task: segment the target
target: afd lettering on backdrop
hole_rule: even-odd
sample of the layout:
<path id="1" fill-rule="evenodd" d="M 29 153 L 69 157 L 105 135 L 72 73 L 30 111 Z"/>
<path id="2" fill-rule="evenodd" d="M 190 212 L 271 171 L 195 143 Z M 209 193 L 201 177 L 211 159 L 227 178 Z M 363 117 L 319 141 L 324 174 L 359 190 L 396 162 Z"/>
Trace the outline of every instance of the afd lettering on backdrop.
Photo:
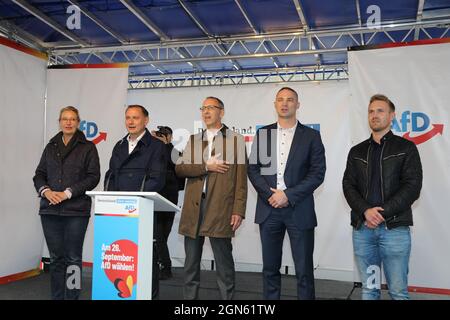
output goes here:
<path id="1" fill-rule="evenodd" d="M 84 120 L 83 119 L 80 123 L 80 129 L 85 135 L 87 139 L 92 141 L 94 144 L 98 144 L 103 141 L 106 141 L 107 133 L 105 132 L 99 132 L 97 124 L 95 122 Z"/>
<path id="2" fill-rule="evenodd" d="M 418 145 L 427 141 L 433 138 L 438 134 L 442 135 L 444 126 L 443 124 L 431 123 L 430 117 L 426 114 L 422 112 L 412 112 L 408 110 L 402 113 L 400 119 L 394 118 L 392 124 L 392 130 L 397 133 L 403 133 L 403 137 L 413 142 Z"/>

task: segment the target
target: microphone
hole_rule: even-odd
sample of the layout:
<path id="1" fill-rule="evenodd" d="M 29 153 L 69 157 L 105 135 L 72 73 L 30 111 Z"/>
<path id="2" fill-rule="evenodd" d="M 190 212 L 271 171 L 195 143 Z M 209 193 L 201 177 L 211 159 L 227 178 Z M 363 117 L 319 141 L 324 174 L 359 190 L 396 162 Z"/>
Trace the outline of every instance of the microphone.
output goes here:
<path id="1" fill-rule="evenodd" d="M 112 175 L 112 171 L 111 171 L 106 182 L 105 190 L 103 191 L 109 191 L 108 189 L 109 187 L 110 179 Z"/>
<path id="2" fill-rule="evenodd" d="M 140 192 L 143 192 L 144 190 L 146 180 L 147 176 L 147 174 L 144 174 L 144 175 L 141 185 Z"/>

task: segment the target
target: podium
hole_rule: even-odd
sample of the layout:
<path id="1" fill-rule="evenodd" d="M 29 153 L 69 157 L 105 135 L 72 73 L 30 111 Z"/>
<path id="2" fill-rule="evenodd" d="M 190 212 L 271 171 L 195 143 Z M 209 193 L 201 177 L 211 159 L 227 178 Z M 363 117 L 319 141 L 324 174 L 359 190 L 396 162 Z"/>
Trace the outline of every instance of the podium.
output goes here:
<path id="1" fill-rule="evenodd" d="M 94 234 L 92 300 L 152 300 L 152 272 L 154 211 L 180 211 L 180 208 L 155 192 L 90 191 L 85 193 L 94 199 Z"/>

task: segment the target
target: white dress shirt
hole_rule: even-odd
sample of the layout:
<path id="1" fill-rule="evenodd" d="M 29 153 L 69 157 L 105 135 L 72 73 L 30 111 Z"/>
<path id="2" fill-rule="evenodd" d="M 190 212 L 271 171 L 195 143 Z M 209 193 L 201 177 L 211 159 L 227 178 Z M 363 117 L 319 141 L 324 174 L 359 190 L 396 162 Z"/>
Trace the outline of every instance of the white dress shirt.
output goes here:
<path id="1" fill-rule="evenodd" d="M 277 122 L 277 185 L 276 189 L 283 190 L 287 188 L 285 184 L 284 177 L 285 170 L 292 143 L 298 123 L 296 122 L 295 126 L 291 128 L 282 128 Z"/>
<path id="2" fill-rule="evenodd" d="M 219 129 L 207 129 L 206 131 L 206 135 L 208 143 L 208 158 L 205 160 L 209 160 L 211 158 L 213 141 L 215 137 L 222 128 L 223 126 Z M 203 190 L 204 194 L 206 191 L 206 187 L 207 179 L 205 179 Z"/>
<path id="3" fill-rule="evenodd" d="M 129 134 L 127 138 L 128 142 L 129 150 L 129 154 L 131 154 L 141 138 L 142 138 L 146 131 L 144 130 L 145 131 L 134 140 L 132 140 L 131 141 L 130 136 Z"/>

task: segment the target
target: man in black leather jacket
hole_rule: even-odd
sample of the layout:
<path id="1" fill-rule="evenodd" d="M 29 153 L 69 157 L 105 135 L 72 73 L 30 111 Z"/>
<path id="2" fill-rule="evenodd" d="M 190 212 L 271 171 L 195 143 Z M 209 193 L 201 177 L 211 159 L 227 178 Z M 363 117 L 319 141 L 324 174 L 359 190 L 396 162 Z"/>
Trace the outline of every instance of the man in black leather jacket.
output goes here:
<path id="1" fill-rule="evenodd" d="M 395 116 L 395 106 L 386 96 L 378 94 L 371 97 L 368 110 L 368 120 L 372 133 L 370 138 L 353 147 L 349 152 L 346 169 L 343 178 L 343 189 L 345 197 L 351 209 L 351 224 L 353 228 L 353 244 L 356 261 L 363 287 L 362 299 L 379 299 L 381 282 L 381 263 L 383 266 L 391 299 L 408 299 L 407 280 L 409 259 L 411 247 L 411 240 L 409 227 L 413 225 L 411 205 L 418 199 L 422 185 L 422 170 L 420 158 L 417 148 L 414 143 L 401 137 L 394 135 L 391 130 L 391 123 Z"/>

